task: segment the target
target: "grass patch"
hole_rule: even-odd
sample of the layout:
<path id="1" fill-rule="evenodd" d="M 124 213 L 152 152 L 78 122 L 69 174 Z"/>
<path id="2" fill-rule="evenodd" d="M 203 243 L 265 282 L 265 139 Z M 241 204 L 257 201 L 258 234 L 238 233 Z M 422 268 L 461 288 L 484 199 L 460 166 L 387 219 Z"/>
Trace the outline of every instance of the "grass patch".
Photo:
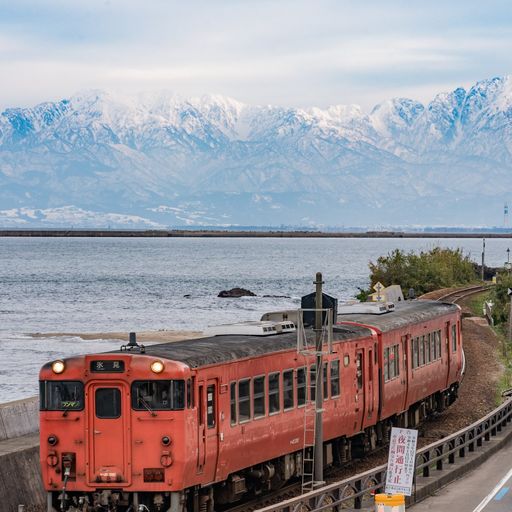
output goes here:
<path id="1" fill-rule="evenodd" d="M 484 316 L 483 307 L 485 301 L 489 300 L 490 296 L 490 292 L 486 292 L 477 294 L 467 299 L 465 303 L 471 311 L 474 316 L 480 316 L 480 317 Z"/>
<path id="2" fill-rule="evenodd" d="M 499 356 L 504 368 L 503 373 L 498 383 L 498 386 L 496 400 L 498 406 L 502 401 L 502 393 L 507 390 L 512 388 L 512 344 L 507 340 L 508 333 L 506 324 L 501 323 L 496 326 L 491 326 L 491 327 L 500 341 L 500 349 Z"/>

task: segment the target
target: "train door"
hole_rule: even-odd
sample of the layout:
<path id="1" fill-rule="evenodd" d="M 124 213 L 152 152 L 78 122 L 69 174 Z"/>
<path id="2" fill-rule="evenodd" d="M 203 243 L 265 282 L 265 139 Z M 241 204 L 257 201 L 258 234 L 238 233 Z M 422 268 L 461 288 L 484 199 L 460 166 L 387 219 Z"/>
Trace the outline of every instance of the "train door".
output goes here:
<path id="1" fill-rule="evenodd" d="M 199 437 L 198 442 L 198 461 L 197 470 L 203 474 L 206 481 L 213 481 L 215 478 L 218 456 L 218 384 L 217 379 L 210 379 L 205 383 L 204 381 L 199 383 L 198 420 L 198 433 Z"/>
<path id="2" fill-rule="evenodd" d="M 444 345 L 446 366 L 446 387 L 450 386 L 450 371 L 452 364 L 452 356 L 450 344 L 450 322 L 445 322 L 445 326 L 443 335 L 444 337 Z"/>
<path id="3" fill-rule="evenodd" d="M 366 408 L 365 399 L 365 390 L 364 386 L 365 380 L 365 370 L 364 351 L 361 349 L 356 351 L 356 394 L 355 398 L 356 404 L 356 412 L 357 422 L 359 430 L 362 430 Z"/>
<path id="4" fill-rule="evenodd" d="M 401 337 L 402 353 L 402 363 L 401 368 L 399 368 L 400 375 L 400 379 L 403 387 L 403 396 L 404 398 L 402 406 L 402 410 L 406 410 L 408 407 L 408 394 L 409 386 L 411 375 L 411 365 L 409 362 L 409 354 L 411 354 L 411 335 L 405 335 Z"/>
<path id="5" fill-rule="evenodd" d="M 366 410 L 365 417 L 365 426 L 370 425 L 374 423 L 373 417 L 374 409 L 374 398 L 375 400 L 374 391 L 374 374 L 373 376 L 374 368 L 374 348 L 367 350 L 367 365 L 365 373 L 367 377 L 366 381 L 365 404 L 366 405 L 365 410 Z"/>
<path id="6" fill-rule="evenodd" d="M 117 384 L 101 382 L 91 384 L 87 392 L 88 408 L 87 406 L 90 444 L 88 448 L 88 456 L 89 480 L 91 484 L 115 482 L 131 483 L 131 473 L 129 465 L 131 444 L 128 438 L 130 430 L 129 420 L 130 416 L 129 412 L 130 408 L 128 391 L 122 383 Z"/>

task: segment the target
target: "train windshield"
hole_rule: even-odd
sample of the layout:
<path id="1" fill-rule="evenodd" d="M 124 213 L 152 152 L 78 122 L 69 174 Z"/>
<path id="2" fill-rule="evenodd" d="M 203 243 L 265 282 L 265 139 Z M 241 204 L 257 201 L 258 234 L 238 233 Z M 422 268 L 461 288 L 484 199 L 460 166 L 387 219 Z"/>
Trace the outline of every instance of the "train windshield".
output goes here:
<path id="1" fill-rule="evenodd" d="M 47 410 L 64 411 L 73 410 L 82 410 L 84 407 L 84 387 L 82 382 L 78 381 L 40 381 L 40 410 Z"/>
<path id="2" fill-rule="evenodd" d="M 132 408 L 136 410 L 182 410 L 185 406 L 185 380 L 153 380 L 151 381 L 137 381 L 132 384 Z"/>

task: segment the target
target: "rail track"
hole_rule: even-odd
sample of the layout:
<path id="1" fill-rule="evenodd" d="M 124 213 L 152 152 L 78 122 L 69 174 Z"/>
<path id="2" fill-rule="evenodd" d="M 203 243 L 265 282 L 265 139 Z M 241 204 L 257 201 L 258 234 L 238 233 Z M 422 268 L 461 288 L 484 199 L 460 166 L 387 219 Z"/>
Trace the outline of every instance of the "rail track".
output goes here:
<path id="1" fill-rule="evenodd" d="M 438 301 L 442 301 L 456 303 L 461 300 L 470 296 L 489 290 L 493 286 L 489 284 L 484 284 L 482 285 L 475 285 L 461 289 L 455 290 L 445 294 L 437 298 Z"/>
<path id="2" fill-rule="evenodd" d="M 299 496 L 301 492 L 301 482 L 293 482 L 280 489 L 244 502 L 233 507 L 219 509 L 219 512 L 254 512 L 292 498 Z M 474 285 L 460 289 L 451 291 L 438 297 L 436 300 L 454 303 L 473 295 L 486 291 L 493 286 L 486 283 L 482 285 Z M 326 471 L 326 480 L 333 482 L 337 474 L 340 474 L 340 468 L 328 468 Z M 353 476 L 357 474 L 356 464 L 353 464 L 354 468 L 349 476 Z M 381 447 L 375 452 L 379 452 L 386 447 Z M 346 477 L 346 468 L 342 478 Z M 350 462 L 347 467 L 352 465 Z"/>

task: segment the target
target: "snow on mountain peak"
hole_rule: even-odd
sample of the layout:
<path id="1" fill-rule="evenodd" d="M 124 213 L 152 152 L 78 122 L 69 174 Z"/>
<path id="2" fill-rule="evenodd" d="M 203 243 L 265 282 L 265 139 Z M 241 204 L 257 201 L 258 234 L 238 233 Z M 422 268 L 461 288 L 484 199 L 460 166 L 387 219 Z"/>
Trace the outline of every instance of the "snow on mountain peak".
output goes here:
<path id="1" fill-rule="evenodd" d="M 313 218 L 314 206 L 310 194 L 315 191 L 328 197 L 336 189 L 336 206 L 341 212 L 360 211 L 356 206 L 363 203 L 381 209 L 383 196 L 400 204 L 404 198 L 435 198 L 441 189 L 460 198 L 474 191 L 491 197 L 498 190 L 507 190 L 512 161 L 512 77 L 484 79 L 467 90 L 460 88 L 438 94 L 426 105 L 408 98 L 395 98 L 378 104 L 369 114 L 356 105 L 335 105 L 324 108 L 300 108 L 250 105 L 217 94 L 186 98 L 167 90 L 129 95 L 100 90 L 82 91 L 63 101 L 42 103 L 32 108 L 9 108 L 0 114 L 0 198 L 11 215 L 27 220 L 26 211 L 73 204 L 85 211 L 105 210 L 105 205 L 130 205 L 137 210 L 124 213 L 139 216 L 142 211 L 161 216 L 177 211 L 194 213 L 194 222 L 240 223 L 254 217 L 272 219 L 270 212 L 291 212 L 289 219 Z M 272 207 L 255 201 L 255 196 L 272 198 Z M 168 211 L 154 210 L 155 205 L 167 205 Z M 56 215 L 65 218 L 63 211 L 57 210 Z"/>

